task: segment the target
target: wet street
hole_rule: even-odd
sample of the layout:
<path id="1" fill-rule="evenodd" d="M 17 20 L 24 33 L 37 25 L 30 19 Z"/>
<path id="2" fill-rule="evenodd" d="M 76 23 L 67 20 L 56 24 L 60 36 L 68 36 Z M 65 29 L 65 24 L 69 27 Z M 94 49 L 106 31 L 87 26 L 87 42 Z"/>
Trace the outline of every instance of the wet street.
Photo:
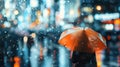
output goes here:
<path id="1" fill-rule="evenodd" d="M 14 36 L 11 35 L 11 33 L 7 33 L 10 31 L 5 31 L 6 35 L 10 34 L 9 35 L 9 37 L 6 38 L 2 41 L 1 39 L 1 44 L 4 44 L 3 48 L 7 48 L 6 49 L 2 49 L 1 47 L 1 53 L 0 58 L 1 56 L 0 60 L 1 59 L 0 63 L 1 67 L 12 67 L 16 64 L 14 63 L 19 63 L 17 64 L 21 66 L 19 67 L 72 67 L 71 59 L 70 50 L 66 48 L 63 46 L 62 46 L 53 40 L 45 36 L 44 37 L 43 39 L 42 37 L 44 36 L 39 35 L 42 36 L 39 38 L 39 36 L 38 36 L 34 33 L 32 33 L 30 37 L 24 36 L 26 37 L 19 37 L 14 34 Z M 97 52 L 96 55 L 97 61 L 97 65 L 101 67 L 119 67 L 119 62 L 120 58 L 118 52 L 116 52 L 116 48 L 120 48 L 118 47 L 113 47 L 113 43 L 112 42 L 108 42 L 112 47 L 109 49 L 107 49 L 101 52 Z M 20 59 L 19 62 L 18 62 L 13 58 L 18 57 Z M 11 42 L 9 44 L 9 42 L 8 38 L 13 38 Z M 115 43 L 119 46 L 120 44 L 119 42 Z M 2 39 L 5 36 L 1 36 Z M 26 42 L 27 40 L 27 44 Z M 11 46 L 12 44 L 12 48 Z M 32 37 L 34 38 L 31 38 Z M 4 41 L 5 40 L 7 41 Z"/>

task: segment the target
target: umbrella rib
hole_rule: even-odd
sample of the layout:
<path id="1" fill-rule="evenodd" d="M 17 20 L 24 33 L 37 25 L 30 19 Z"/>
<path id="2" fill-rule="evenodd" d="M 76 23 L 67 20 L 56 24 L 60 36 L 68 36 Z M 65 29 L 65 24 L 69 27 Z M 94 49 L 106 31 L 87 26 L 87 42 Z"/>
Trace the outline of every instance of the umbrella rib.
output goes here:
<path id="1" fill-rule="evenodd" d="M 75 41 L 78 41 L 74 39 L 74 41 L 72 49 L 75 50 L 76 46 L 75 45 Z"/>

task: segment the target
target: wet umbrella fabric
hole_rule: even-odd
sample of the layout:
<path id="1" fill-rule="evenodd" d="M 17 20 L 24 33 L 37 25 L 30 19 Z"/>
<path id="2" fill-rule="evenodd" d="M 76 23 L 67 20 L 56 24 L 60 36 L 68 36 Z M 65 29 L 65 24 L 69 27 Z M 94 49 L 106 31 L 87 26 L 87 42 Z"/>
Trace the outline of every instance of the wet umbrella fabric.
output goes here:
<path id="1" fill-rule="evenodd" d="M 58 42 L 60 44 L 64 46 L 73 51 L 86 52 L 92 53 L 96 51 L 105 49 L 106 47 L 106 43 L 104 42 L 106 42 L 102 35 L 98 33 L 90 28 L 75 27 L 76 28 L 72 28 L 67 30 L 62 33 Z"/>

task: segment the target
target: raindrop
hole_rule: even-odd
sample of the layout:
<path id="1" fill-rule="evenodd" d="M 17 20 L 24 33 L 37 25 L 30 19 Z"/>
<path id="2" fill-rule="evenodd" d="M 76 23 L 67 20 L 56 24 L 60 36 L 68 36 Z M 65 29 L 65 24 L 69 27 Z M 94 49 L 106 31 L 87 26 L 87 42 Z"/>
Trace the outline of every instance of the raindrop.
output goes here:
<path id="1" fill-rule="evenodd" d="M 21 52 L 20 55 L 23 55 Z"/>
<path id="2" fill-rule="evenodd" d="M 57 39 L 57 37 L 53 37 L 56 39 Z"/>
<path id="3" fill-rule="evenodd" d="M 49 41 L 52 42 L 52 40 Z"/>
<path id="4" fill-rule="evenodd" d="M 20 4 L 21 4 L 21 2 L 17 3 Z"/>
<path id="5" fill-rule="evenodd" d="M 14 52 L 10 51 L 11 54 Z"/>
<path id="6" fill-rule="evenodd" d="M 9 41 L 12 42 L 12 40 Z"/>
<path id="7" fill-rule="evenodd" d="M 4 33 L 7 33 L 7 31 L 4 31 Z"/>
<path id="8" fill-rule="evenodd" d="M 3 23 L 3 20 L 1 20 L 1 23 Z"/>
<path id="9" fill-rule="evenodd" d="M 15 45 L 12 46 L 15 47 Z"/>
<path id="10" fill-rule="evenodd" d="M 65 2 L 70 3 L 70 1 L 68 0 L 68 1 Z"/>
<path id="11" fill-rule="evenodd" d="M 9 37 L 10 35 L 11 34 L 6 35 Z"/>
<path id="12" fill-rule="evenodd" d="M 9 54 L 9 52 L 6 53 Z"/>
<path id="13" fill-rule="evenodd" d="M 18 48 L 15 49 L 18 50 Z"/>
<path id="14" fill-rule="evenodd" d="M 117 34 L 117 32 L 112 32 L 115 34 Z"/>

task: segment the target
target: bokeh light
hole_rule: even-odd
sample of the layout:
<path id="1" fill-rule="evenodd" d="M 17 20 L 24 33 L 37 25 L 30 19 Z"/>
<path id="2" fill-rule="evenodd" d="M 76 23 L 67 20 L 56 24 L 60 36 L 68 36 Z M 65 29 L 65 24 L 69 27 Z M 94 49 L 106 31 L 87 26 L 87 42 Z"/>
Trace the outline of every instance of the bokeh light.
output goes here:
<path id="1" fill-rule="evenodd" d="M 18 10 L 14 10 L 14 14 L 17 15 L 19 14 L 19 11 Z"/>
<path id="2" fill-rule="evenodd" d="M 101 5 L 97 5 L 96 7 L 96 11 L 97 9 L 98 11 L 102 10 L 102 6 Z"/>
<path id="3" fill-rule="evenodd" d="M 28 39 L 27 35 L 26 37 L 25 35 L 23 39 L 26 44 L 28 40 Z"/>

